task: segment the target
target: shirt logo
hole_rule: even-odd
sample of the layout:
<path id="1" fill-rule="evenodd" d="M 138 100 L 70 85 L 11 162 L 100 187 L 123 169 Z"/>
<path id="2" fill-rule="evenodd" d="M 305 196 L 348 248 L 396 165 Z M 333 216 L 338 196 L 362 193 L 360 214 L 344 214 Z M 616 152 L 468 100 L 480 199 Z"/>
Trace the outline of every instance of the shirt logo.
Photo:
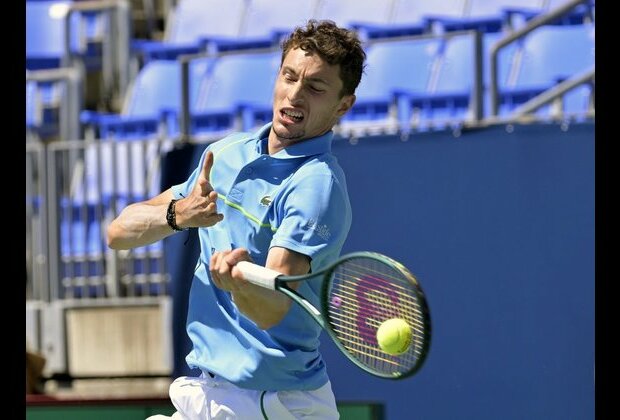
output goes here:
<path id="1" fill-rule="evenodd" d="M 314 219 L 309 219 L 304 228 L 314 230 L 318 236 L 324 240 L 329 240 L 331 233 L 328 226 L 324 224 L 323 225 L 316 223 L 318 222 Z"/>
<path id="2" fill-rule="evenodd" d="M 267 207 L 271 204 L 272 200 L 272 199 L 269 195 L 265 195 L 267 196 L 262 197 L 260 201 L 260 204 L 263 206 Z"/>

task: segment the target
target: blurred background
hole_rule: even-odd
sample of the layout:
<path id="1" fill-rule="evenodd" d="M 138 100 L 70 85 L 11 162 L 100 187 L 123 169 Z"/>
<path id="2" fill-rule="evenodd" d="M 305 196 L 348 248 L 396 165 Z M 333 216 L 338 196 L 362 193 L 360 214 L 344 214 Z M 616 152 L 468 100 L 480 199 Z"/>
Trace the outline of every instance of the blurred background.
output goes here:
<path id="1" fill-rule="evenodd" d="M 342 253 L 364 250 L 382 252 L 401 261 L 417 275 L 427 294 L 433 323 L 433 339 L 427 363 L 417 375 L 398 382 L 372 378 L 356 368 L 324 337 L 322 349 L 343 419 L 594 419 L 594 246 L 595 0 L 198 0 L 26 0 L 26 410 L 28 419 L 118 418 L 135 419 L 173 412 L 166 390 L 176 376 L 195 374 L 183 362 L 190 345 L 184 330 L 187 295 L 199 249 L 195 232 L 183 232 L 152 245 L 127 251 L 108 250 L 104 241 L 107 224 L 129 203 L 145 199 L 187 178 L 205 146 L 236 130 L 251 131 L 271 120 L 272 89 L 281 59 L 280 44 L 284 36 L 310 18 L 329 19 L 359 32 L 368 61 L 353 109 L 336 125 L 333 150 L 346 173 L 354 213 L 352 229 Z"/>

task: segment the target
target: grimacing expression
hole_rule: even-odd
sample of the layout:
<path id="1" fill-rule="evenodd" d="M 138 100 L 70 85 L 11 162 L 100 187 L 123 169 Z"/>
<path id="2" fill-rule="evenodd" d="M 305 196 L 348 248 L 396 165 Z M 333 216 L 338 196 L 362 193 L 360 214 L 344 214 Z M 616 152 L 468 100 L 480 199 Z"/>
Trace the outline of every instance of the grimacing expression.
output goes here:
<path id="1" fill-rule="evenodd" d="M 277 76 L 274 92 L 273 111 L 273 126 L 271 135 L 275 134 L 280 142 L 287 144 L 322 135 L 331 130 L 341 116 L 349 110 L 355 101 L 355 95 L 341 95 L 343 84 L 339 74 L 340 66 L 327 64 L 317 53 L 309 53 L 299 48 L 295 48 L 289 51 L 284 60 Z"/>

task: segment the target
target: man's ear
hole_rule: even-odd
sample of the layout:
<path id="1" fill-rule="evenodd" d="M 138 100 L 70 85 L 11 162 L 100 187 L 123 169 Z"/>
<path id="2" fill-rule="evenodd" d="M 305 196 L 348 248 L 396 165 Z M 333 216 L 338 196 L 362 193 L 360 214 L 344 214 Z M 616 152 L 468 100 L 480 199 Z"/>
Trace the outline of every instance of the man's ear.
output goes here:
<path id="1" fill-rule="evenodd" d="M 342 117 L 345 113 L 349 111 L 354 104 L 356 100 L 356 96 L 354 94 L 350 95 L 345 95 L 341 100 L 341 102 L 339 108 L 337 109 L 337 113 L 338 117 Z"/>

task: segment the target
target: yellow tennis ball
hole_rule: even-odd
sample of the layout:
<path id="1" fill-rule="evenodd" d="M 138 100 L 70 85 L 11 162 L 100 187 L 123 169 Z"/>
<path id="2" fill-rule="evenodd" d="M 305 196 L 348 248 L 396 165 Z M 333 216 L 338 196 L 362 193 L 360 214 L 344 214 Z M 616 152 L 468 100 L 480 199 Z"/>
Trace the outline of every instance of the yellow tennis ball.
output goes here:
<path id="1" fill-rule="evenodd" d="M 395 355 L 401 354 L 407 351 L 412 339 L 412 330 L 408 323 L 403 318 L 393 318 L 383 322 L 379 327 L 376 334 L 379 346 L 386 354 Z"/>

